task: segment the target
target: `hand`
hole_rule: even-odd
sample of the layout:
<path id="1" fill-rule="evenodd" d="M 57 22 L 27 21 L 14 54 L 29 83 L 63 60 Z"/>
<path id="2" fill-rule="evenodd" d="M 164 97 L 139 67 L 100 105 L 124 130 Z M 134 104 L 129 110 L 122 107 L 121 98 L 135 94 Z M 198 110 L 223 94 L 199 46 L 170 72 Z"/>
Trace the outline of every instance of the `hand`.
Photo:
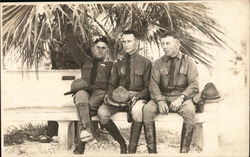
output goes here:
<path id="1" fill-rule="evenodd" d="M 160 114 L 166 114 L 170 111 L 169 110 L 167 103 L 163 102 L 165 101 L 160 101 L 158 102 L 159 110 Z"/>
<path id="2" fill-rule="evenodd" d="M 183 99 L 179 97 L 173 101 L 170 105 L 171 110 L 176 111 L 177 111 L 182 104 L 183 103 Z"/>

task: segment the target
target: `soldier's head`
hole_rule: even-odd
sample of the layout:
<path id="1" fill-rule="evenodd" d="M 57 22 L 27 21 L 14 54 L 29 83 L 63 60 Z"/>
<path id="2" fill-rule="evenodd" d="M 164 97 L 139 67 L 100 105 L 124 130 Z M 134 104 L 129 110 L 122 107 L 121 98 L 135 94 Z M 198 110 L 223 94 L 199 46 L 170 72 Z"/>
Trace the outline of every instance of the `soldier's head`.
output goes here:
<path id="1" fill-rule="evenodd" d="M 175 57 L 178 53 L 181 45 L 180 43 L 180 39 L 177 33 L 173 31 L 169 32 L 167 32 L 163 33 L 160 37 L 160 42 L 163 49 L 165 53 L 165 55 L 172 57 Z"/>
<path id="2" fill-rule="evenodd" d="M 103 58 L 103 60 L 108 52 L 108 41 L 106 37 L 102 36 L 98 38 L 94 41 L 94 45 L 92 49 L 92 53 L 93 57 L 100 59 Z"/>
<path id="3" fill-rule="evenodd" d="M 126 53 L 131 54 L 135 53 L 138 49 L 139 45 L 139 38 L 137 33 L 133 30 L 125 30 L 122 35 L 121 41 L 122 41 L 123 48 Z"/>

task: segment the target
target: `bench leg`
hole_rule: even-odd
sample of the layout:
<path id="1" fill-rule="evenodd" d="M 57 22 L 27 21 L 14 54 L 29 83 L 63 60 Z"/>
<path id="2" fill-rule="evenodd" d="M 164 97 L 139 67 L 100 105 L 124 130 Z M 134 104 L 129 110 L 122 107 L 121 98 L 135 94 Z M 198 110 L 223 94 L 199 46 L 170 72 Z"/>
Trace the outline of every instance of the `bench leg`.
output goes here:
<path id="1" fill-rule="evenodd" d="M 218 137 L 217 126 L 216 122 L 207 122 L 203 123 L 203 152 L 215 154 L 213 153 L 217 153 L 219 149 L 218 142 Z"/>
<path id="2" fill-rule="evenodd" d="M 75 138 L 75 126 L 73 120 L 72 122 L 70 121 L 58 121 L 59 126 L 58 129 L 59 145 L 60 148 L 65 149 L 70 149 Z"/>

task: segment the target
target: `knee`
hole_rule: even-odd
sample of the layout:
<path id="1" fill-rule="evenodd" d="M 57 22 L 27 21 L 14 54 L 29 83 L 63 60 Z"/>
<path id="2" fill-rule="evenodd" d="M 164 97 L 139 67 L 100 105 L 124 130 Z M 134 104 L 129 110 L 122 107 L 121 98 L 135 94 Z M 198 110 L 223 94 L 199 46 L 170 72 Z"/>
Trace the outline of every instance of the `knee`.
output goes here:
<path id="1" fill-rule="evenodd" d="M 154 115 L 154 111 L 151 105 L 152 104 L 146 104 L 143 109 L 143 114 L 146 115 Z"/>
<path id="2" fill-rule="evenodd" d="M 144 100 L 139 100 L 132 108 L 131 112 L 133 120 L 137 122 L 142 122 L 143 108 L 146 103 L 146 101 Z"/>
<path id="3" fill-rule="evenodd" d="M 195 107 L 194 105 L 190 103 L 190 104 L 187 105 L 187 107 L 183 108 L 182 114 L 184 121 L 184 123 L 193 124 L 195 124 Z"/>
<path id="4" fill-rule="evenodd" d="M 80 103 L 89 103 L 89 95 L 87 91 L 83 90 L 79 90 L 78 93 L 77 91 L 74 97 L 74 104 L 76 104 L 76 105 Z"/>
<path id="5" fill-rule="evenodd" d="M 107 124 L 111 117 L 111 115 L 109 111 L 104 108 L 105 107 L 100 106 L 100 107 L 97 112 L 97 113 L 99 120 L 100 124 L 104 125 Z"/>
<path id="6" fill-rule="evenodd" d="M 156 114 L 156 110 L 157 110 L 156 104 L 152 104 L 152 102 L 150 102 L 144 106 L 143 111 L 143 120 L 146 121 L 153 121 Z"/>
<path id="7" fill-rule="evenodd" d="M 192 101 L 187 101 L 185 102 L 184 102 L 183 106 L 185 106 L 183 109 L 185 110 L 183 111 L 186 115 L 191 116 L 195 116 L 195 107 Z"/>

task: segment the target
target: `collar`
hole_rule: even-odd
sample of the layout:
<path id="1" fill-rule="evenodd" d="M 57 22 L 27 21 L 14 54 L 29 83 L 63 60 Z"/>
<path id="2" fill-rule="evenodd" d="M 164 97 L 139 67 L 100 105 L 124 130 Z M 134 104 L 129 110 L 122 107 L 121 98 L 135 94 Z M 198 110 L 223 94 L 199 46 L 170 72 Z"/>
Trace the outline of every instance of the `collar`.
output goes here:
<path id="1" fill-rule="evenodd" d="M 92 60 L 94 62 L 103 62 L 105 60 L 102 58 L 97 58 L 93 57 Z"/>
<path id="2" fill-rule="evenodd" d="M 128 55 L 132 58 L 134 58 L 139 55 L 138 50 L 136 51 L 132 54 L 127 54 L 129 53 L 124 52 L 123 58 L 127 55 Z"/>
<path id="3" fill-rule="evenodd" d="M 130 55 L 131 57 L 132 58 L 136 58 L 134 57 L 138 56 L 138 51 L 137 51 Z"/>
<path id="4" fill-rule="evenodd" d="M 173 58 L 176 58 L 181 59 L 183 55 L 182 52 L 179 51 L 178 54 Z M 170 57 L 166 55 L 164 55 L 162 59 L 164 59 L 162 60 L 167 62 L 168 61 Z"/>

